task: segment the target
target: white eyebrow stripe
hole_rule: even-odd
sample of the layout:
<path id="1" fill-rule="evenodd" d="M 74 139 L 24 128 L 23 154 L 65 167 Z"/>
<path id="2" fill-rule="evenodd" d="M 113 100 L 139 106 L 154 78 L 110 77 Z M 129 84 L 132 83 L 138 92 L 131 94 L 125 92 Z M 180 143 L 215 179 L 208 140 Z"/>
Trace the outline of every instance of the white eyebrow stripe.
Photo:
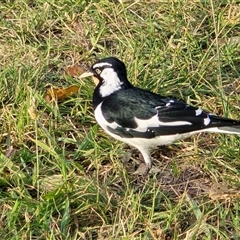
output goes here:
<path id="1" fill-rule="evenodd" d="M 100 68 L 106 66 L 112 66 L 112 64 L 105 62 L 101 63 L 98 63 L 94 64 L 93 68 Z"/>

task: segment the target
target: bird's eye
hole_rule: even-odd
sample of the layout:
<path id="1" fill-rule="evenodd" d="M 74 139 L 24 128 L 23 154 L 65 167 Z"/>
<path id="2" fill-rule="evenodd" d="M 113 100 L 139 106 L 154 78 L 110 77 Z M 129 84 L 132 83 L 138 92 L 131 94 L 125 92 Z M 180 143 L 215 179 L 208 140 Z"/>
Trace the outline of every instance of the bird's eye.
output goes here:
<path id="1" fill-rule="evenodd" d="M 95 70 L 97 74 L 100 74 L 101 72 L 102 71 L 98 68 L 95 69 Z"/>

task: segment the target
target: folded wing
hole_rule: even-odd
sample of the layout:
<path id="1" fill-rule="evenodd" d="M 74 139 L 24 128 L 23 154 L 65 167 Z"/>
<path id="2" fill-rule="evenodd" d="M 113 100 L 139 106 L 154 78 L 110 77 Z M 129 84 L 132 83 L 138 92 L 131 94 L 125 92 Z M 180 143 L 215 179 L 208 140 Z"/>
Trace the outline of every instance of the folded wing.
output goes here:
<path id="1" fill-rule="evenodd" d="M 180 101 L 170 98 L 165 98 L 141 89 L 135 88 L 131 89 L 120 91 L 110 96 L 102 103 L 102 111 L 104 114 L 104 118 L 111 124 L 107 127 L 109 131 L 122 137 L 130 138 L 134 137 L 145 138 L 153 138 L 157 136 L 181 134 L 195 131 L 208 130 L 210 131 L 225 132 L 240 134 L 240 121 L 238 121 L 214 115 Z"/>

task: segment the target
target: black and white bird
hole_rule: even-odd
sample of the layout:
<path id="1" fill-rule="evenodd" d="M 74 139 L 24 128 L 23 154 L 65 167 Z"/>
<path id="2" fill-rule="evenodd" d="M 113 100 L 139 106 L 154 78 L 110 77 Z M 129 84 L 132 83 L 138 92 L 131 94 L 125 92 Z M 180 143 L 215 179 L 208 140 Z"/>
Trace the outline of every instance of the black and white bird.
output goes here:
<path id="1" fill-rule="evenodd" d="M 236 134 L 240 134 L 240 120 L 235 120 L 215 115 L 172 98 L 168 97 L 164 97 L 149 91 L 135 87 L 128 81 L 126 68 L 123 62 L 114 57 L 108 57 L 94 63 L 91 68 L 79 77 L 82 78 L 92 76 L 97 78 L 98 82 L 93 95 L 93 105 L 95 118 L 98 123 L 109 135 L 138 149 L 141 153 L 145 162 L 145 172 L 148 172 L 152 165 L 150 150 L 156 148 L 157 146 L 170 144 L 177 140 L 183 139 L 200 132 L 212 132 Z"/>

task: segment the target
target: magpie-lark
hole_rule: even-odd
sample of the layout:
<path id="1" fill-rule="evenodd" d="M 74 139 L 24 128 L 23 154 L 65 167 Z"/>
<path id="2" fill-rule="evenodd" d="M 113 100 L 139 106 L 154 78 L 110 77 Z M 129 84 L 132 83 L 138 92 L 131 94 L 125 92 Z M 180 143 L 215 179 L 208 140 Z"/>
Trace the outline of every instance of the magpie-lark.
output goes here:
<path id="1" fill-rule="evenodd" d="M 91 68 L 79 77 L 82 78 L 91 76 L 95 77 L 99 81 L 94 91 L 93 98 L 93 105 L 95 117 L 98 123 L 108 134 L 117 139 L 135 147 L 140 151 L 145 162 L 145 167 L 144 172 L 148 172 L 152 165 L 150 150 L 158 146 L 170 144 L 177 140 L 183 139 L 200 132 L 214 132 L 236 134 L 240 134 L 240 120 L 235 120 L 215 115 L 172 98 L 168 97 L 164 97 L 149 91 L 135 87 L 128 81 L 127 76 L 126 68 L 123 62 L 114 57 L 108 57 L 94 63 Z"/>

